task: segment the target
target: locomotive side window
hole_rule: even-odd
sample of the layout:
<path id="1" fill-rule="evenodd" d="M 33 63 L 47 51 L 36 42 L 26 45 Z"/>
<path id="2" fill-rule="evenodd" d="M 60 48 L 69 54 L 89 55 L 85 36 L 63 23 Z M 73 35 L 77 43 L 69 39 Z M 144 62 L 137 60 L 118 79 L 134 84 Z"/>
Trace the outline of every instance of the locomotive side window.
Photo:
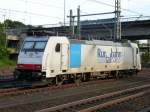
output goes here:
<path id="1" fill-rule="evenodd" d="M 60 52 L 60 43 L 57 43 L 55 49 L 56 52 Z"/>

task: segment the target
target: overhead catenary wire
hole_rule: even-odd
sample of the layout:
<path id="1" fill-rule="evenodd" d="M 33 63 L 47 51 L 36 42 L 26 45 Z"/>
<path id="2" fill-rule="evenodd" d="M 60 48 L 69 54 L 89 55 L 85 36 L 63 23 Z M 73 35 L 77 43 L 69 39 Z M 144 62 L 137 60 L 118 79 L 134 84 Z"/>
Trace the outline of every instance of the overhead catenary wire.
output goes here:
<path id="1" fill-rule="evenodd" d="M 60 9 L 63 9 L 63 7 L 50 4 L 45 4 L 40 2 L 36 2 L 30 1 L 28 0 L 28 3 L 36 5 L 39 5 L 47 7 L 52 7 Z M 26 0 L 25 0 L 19 0 L 17 1 L 26 2 Z"/>
<path id="2" fill-rule="evenodd" d="M 57 19 L 63 20 L 63 17 L 61 16 L 60 17 L 54 17 L 55 16 L 43 15 L 43 14 L 33 13 L 33 12 L 28 12 L 28 11 L 12 10 L 12 9 L 2 9 L 1 7 L 0 10 L 3 10 L 4 12 L 3 13 L 8 13 L 9 10 L 9 14 L 10 12 L 22 13 L 22 14 L 28 13 L 29 15 L 33 15 L 33 16 L 41 16 L 41 17 L 56 18 Z M 99 2 L 100 4 L 104 4 L 104 5 L 111 6 L 111 7 L 115 7 L 112 5 L 107 3 L 109 3 L 102 2 L 98 0 L 88 0 L 88 1 L 96 1 Z M 133 13 L 140 14 L 141 13 L 135 12 L 135 11 L 132 11 Z M 131 10 L 128 9 L 122 9 L 127 11 L 131 11 Z M 28 0 L 28 2 L 30 2 L 33 3 L 33 1 Z M 87 0 L 84 0 L 84 3 L 85 3 L 85 1 L 87 1 Z M 52 4 L 47 4 L 47 6 Z M 38 1 L 37 4 L 40 4 Z M 44 6 L 44 4 L 41 4 L 42 5 Z M 23 0 L 23 1 L 26 1 L 26 0 Z M 20 2 L 21 0 L 19 0 Z M 61 19 L 60 17 L 62 17 Z M 7 14 L 6 15 L 7 16 Z M 101 3 L 100 2 L 101 2 Z M 46 4 L 45 5 L 46 5 Z M 55 6 L 54 6 L 55 7 Z M 63 7 L 62 7 L 63 8 Z M 6 12 L 7 11 L 7 12 Z M 19 12 L 18 12 L 19 11 Z M 85 13 L 85 12 L 84 12 Z M 3 14 L 4 15 L 4 14 Z"/>
<path id="3" fill-rule="evenodd" d="M 24 14 L 22 13 L 26 14 L 27 13 L 34 16 L 38 16 L 45 17 L 58 19 L 62 19 L 63 18 L 57 17 L 46 15 L 40 14 L 32 12 L 24 11 L 16 10 L 12 9 L 8 9 L 0 8 L 0 10 L 6 11 L 10 11 L 18 13 L 20 13 Z"/>
<path id="4" fill-rule="evenodd" d="M 116 7 L 115 6 L 108 3 L 103 2 L 98 0 L 86 0 L 89 1 L 101 4 L 112 7 Z M 133 11 L 129 9 L 121 8 L 122 10 L 132 13 L 140 15 L 143 15 L 141 13 L 134 11 Z"/>
<path id="5" fill-rule="evenodd" d="M 33 27 L 36 27 L 41 26 L 45 28 L 45 26 L 48 27 L 58 27 L 63 25 L 63 23 L 57 23 L 53 24 L 43 24 L 33 25 Z M 139 20 L 139 16 L 133 16 L 129 17 L 123 17 L 121 18 L 122 22 L 134 21 L 138 21 Z M 149 20 L 150 16 L 146 15 L 148 16 L 144 16 L 140 17 L 141 22 L 143 20 Z M 66 25 L 69 25 L 69 21 L 66 21 Z M 113 18 L 108 18 L 111 19 L 115 19 Z M 73 22 L 78 22 L 76 21 L 75 21 Z M 1 10 L 0 12 L 1 14 Z M 106 19 L 108 19 L 107 17 Z M 89 19 L 88 21 L 90 21 Z M 4 15 L 4 14 L 3 13 L 3 15 Z"/>

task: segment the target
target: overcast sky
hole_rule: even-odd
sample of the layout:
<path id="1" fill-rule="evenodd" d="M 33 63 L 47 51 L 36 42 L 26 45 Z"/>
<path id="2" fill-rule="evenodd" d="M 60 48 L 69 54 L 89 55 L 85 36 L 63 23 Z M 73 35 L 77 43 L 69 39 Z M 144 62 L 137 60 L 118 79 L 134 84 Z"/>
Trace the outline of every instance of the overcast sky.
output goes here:
<path id="1" fill-rule="evenodd" d="M 64 21 L 64 8 L 63 10 L 64 4 L 64 0 L 0 0 L 0 19 L 1 23 L 4 19 L 8 19 L 17 20 L 23 22 L 26 24 L 38 25 L 47 24 L 52 24 L 59 23 Z M 65 0 L 66 2 L 66 16 L 69 15 L 69 10 L 72 9 L 73 9 L 74 14 L 76 14 L 76 8 L 77 8 L 79 4 L 81 8 L 81 14 L 96 13 L 106 12 L 110 12 L 114 11 L 114 8 L 115 0 Z M 121 0 L 122 14 L 122 16 L 126 17 L 143 15 L 146 16 L 150 16 L 150 0 Z M 82 18 L 82 20 L 98 19 L 110 17 L 112 17 L 115 15 L 111 15 L 107 16 L 97 16 Z M 129 11 L 127 11 L 123 9 L 127 9 Z M 65 20 L 68 21 L 68 19 Z"/>

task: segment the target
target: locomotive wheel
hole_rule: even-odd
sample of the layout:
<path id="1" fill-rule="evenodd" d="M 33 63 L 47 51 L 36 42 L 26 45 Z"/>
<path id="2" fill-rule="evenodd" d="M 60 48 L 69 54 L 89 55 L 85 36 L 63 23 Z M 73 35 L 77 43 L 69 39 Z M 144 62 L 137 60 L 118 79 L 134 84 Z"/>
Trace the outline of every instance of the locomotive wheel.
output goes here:
<path id="1" fill-rule="evenodd" d="M 17 70 L 15 70 L 14 73 L 14 79 L 17 80 L 21 80 L 21 82 L 24 78 L 23 73 Z"/>
<path id="2" fill-rule="evenodd" d="M 83 81 L 90 81 L 91 75 L 90 73 L 86 73 L 84 74 L 83 75 L 83 79 L 82 77 Z"/>
<path id="3" fill-rule="evenodd" d="M 82 81 L 80 80 L 82 79 L 77 79 L 76 78 L 75 83 L 78 87 Z"/>
<path id="4" fill-rule="evenodd" d="M 78 74 L 78 76 L 76 73 L 74 80 L 76 81 L 74 81 L 77 86 L 79 86 L 82 81 L 82 75 Z"/>
<path id="5" fill-rule="evenodd" d="M 136 70 L 135 73 L 136 77 L 138 74 L 138 70 Z"/>
<path id="6" fill-rule="evenodd" d="M 57 79 L 53 78 L 46 78 L 48 79 L 43 79 L 43 82 L 46 82 L 49 86 L 55 84 L 56 84 L 55 81 Z"/>
<path id="7" fill-rule="evenodd" d="M 63 76 L 58 75 L 57 77 L 56 75 L 56 85 L 60 86 L 61 85 L 63 84 L 64 80 Z"/>
<path id="8" fill-rule="evenodd" d="M 14 73 L 14 78 L 15 80 L 19 80 L 19 78 L 20 72 L 17 70 L 15 70 Z"/>
<path id="9" fill-rule="evenodd" d="M 115 76 L 115 77 L 118 81 L 119 77 L 119 71 L 116 71 Z"/>

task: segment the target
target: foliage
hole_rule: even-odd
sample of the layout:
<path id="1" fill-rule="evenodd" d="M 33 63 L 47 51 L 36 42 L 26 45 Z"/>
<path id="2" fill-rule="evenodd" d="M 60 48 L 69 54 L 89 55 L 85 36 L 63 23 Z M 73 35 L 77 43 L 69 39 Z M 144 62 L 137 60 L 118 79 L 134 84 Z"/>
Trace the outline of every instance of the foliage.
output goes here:
<path id="1" fill-rule="evenodd" d="M 5 47 L 1 46 L 0 47 L 0 67 L 13 66 L 17 65 L 16 64 L 16 62 L 12 60 L 10 60 L 8 55 L 9 53 L 7 49 Z"/>
<path id="2" fill-rule="evenodd" d="M 13 66 L 17 63 L 16 62 L 9 59 L 9 52 L 5 45 L 6 41 L 5 27 L 6 28 L 21 28 L 27 26 L 22 23 L 18 21 L 13 21 L 8 19 L 3 22 L 5 23 L 0 23 L 0 67 L 5 66 Z"/>
<path id="3" fill-rule="evenodd" d="M 6 41 L 5 34 L 0 32 L 0 46 L 5 46 Z"/>
<path id="4" fill-rule="evenodd" d="M 3 25 L 4 24 L 0 23 L 0 46 L 5 46 L 5 41 L 6 41 L 5 37 L 6 37 L 4 33 L 4 30 Z"/>
<path id="5" fill-rule="evenodd" d="M 7 58 L 4 58 L 0 59 L 0 67 L 2 67 L 15 66 L 16 64 L 16 62 Z"/>
<path id="6" fill-rule="evenodd" d="M 16 62 L 12 60 L 10 60 L 8 55 L 9 53 L 7 49 L 5 47 L 1 46 L 0 47 L 0 67 L 13 66 L 17 65 L 16 64 Z"/>
<path id="7" fill-rule="evenodd" d="M 5 47 L 1 46 L 0 47 L 0 59 L 8 57 L 8 53 L 9 53 Z"/>
<path id="8" fill-rule="evenodd" d="M 27 26 L 21 22 L 17 21 L 14 21 L 7 19 L 3 22 L 5 23 L 0 23 L 0 46 L 3 46 L 4 48 L 6 41 L 5 27 L 6 28 L 21 28 Z"/>
<path id="9" fill-rule="evenodd" d="M 137 40 L 135 40 L 131 42 L 138 44 L 136 45 L 139 45 L 139 41 Z"/>
<path id="10" fill-rule="evenodd" d="M 3 32 L 4 30 L 3 25 L 4 24 L 0 23 L 0 32 Z"/>
<path id="11" fill-rule="evenodd" d="M 142 63 L 148 63 L 150 60 L 150 53 L 148 52 L 146 52 L 141 55 Z"/>
<path id="12" fill-rule="evenodd" d="M 26 26 L 22 23 L 18 21 L 13 21 L 8 19 L 4 21 L 4 25 L 8 28 L 17 28 L 24 27 Z"/>
<path id="13" fill-rule="evenodd" d="M 122 44 L 123 43 L 127 43 L 129 41 L 126 39 L 121 39 Z"/>
<path id="14" fill-rule="evenodd" d="M 5 28 L 21 28 L 27 26 L 21 22 L 17 21 L 14 21 L 7 19 L 3 22 L 5 23 L 0 23 L 0 44 L 1 46 L 5 46 L 6 40 Z"/>

